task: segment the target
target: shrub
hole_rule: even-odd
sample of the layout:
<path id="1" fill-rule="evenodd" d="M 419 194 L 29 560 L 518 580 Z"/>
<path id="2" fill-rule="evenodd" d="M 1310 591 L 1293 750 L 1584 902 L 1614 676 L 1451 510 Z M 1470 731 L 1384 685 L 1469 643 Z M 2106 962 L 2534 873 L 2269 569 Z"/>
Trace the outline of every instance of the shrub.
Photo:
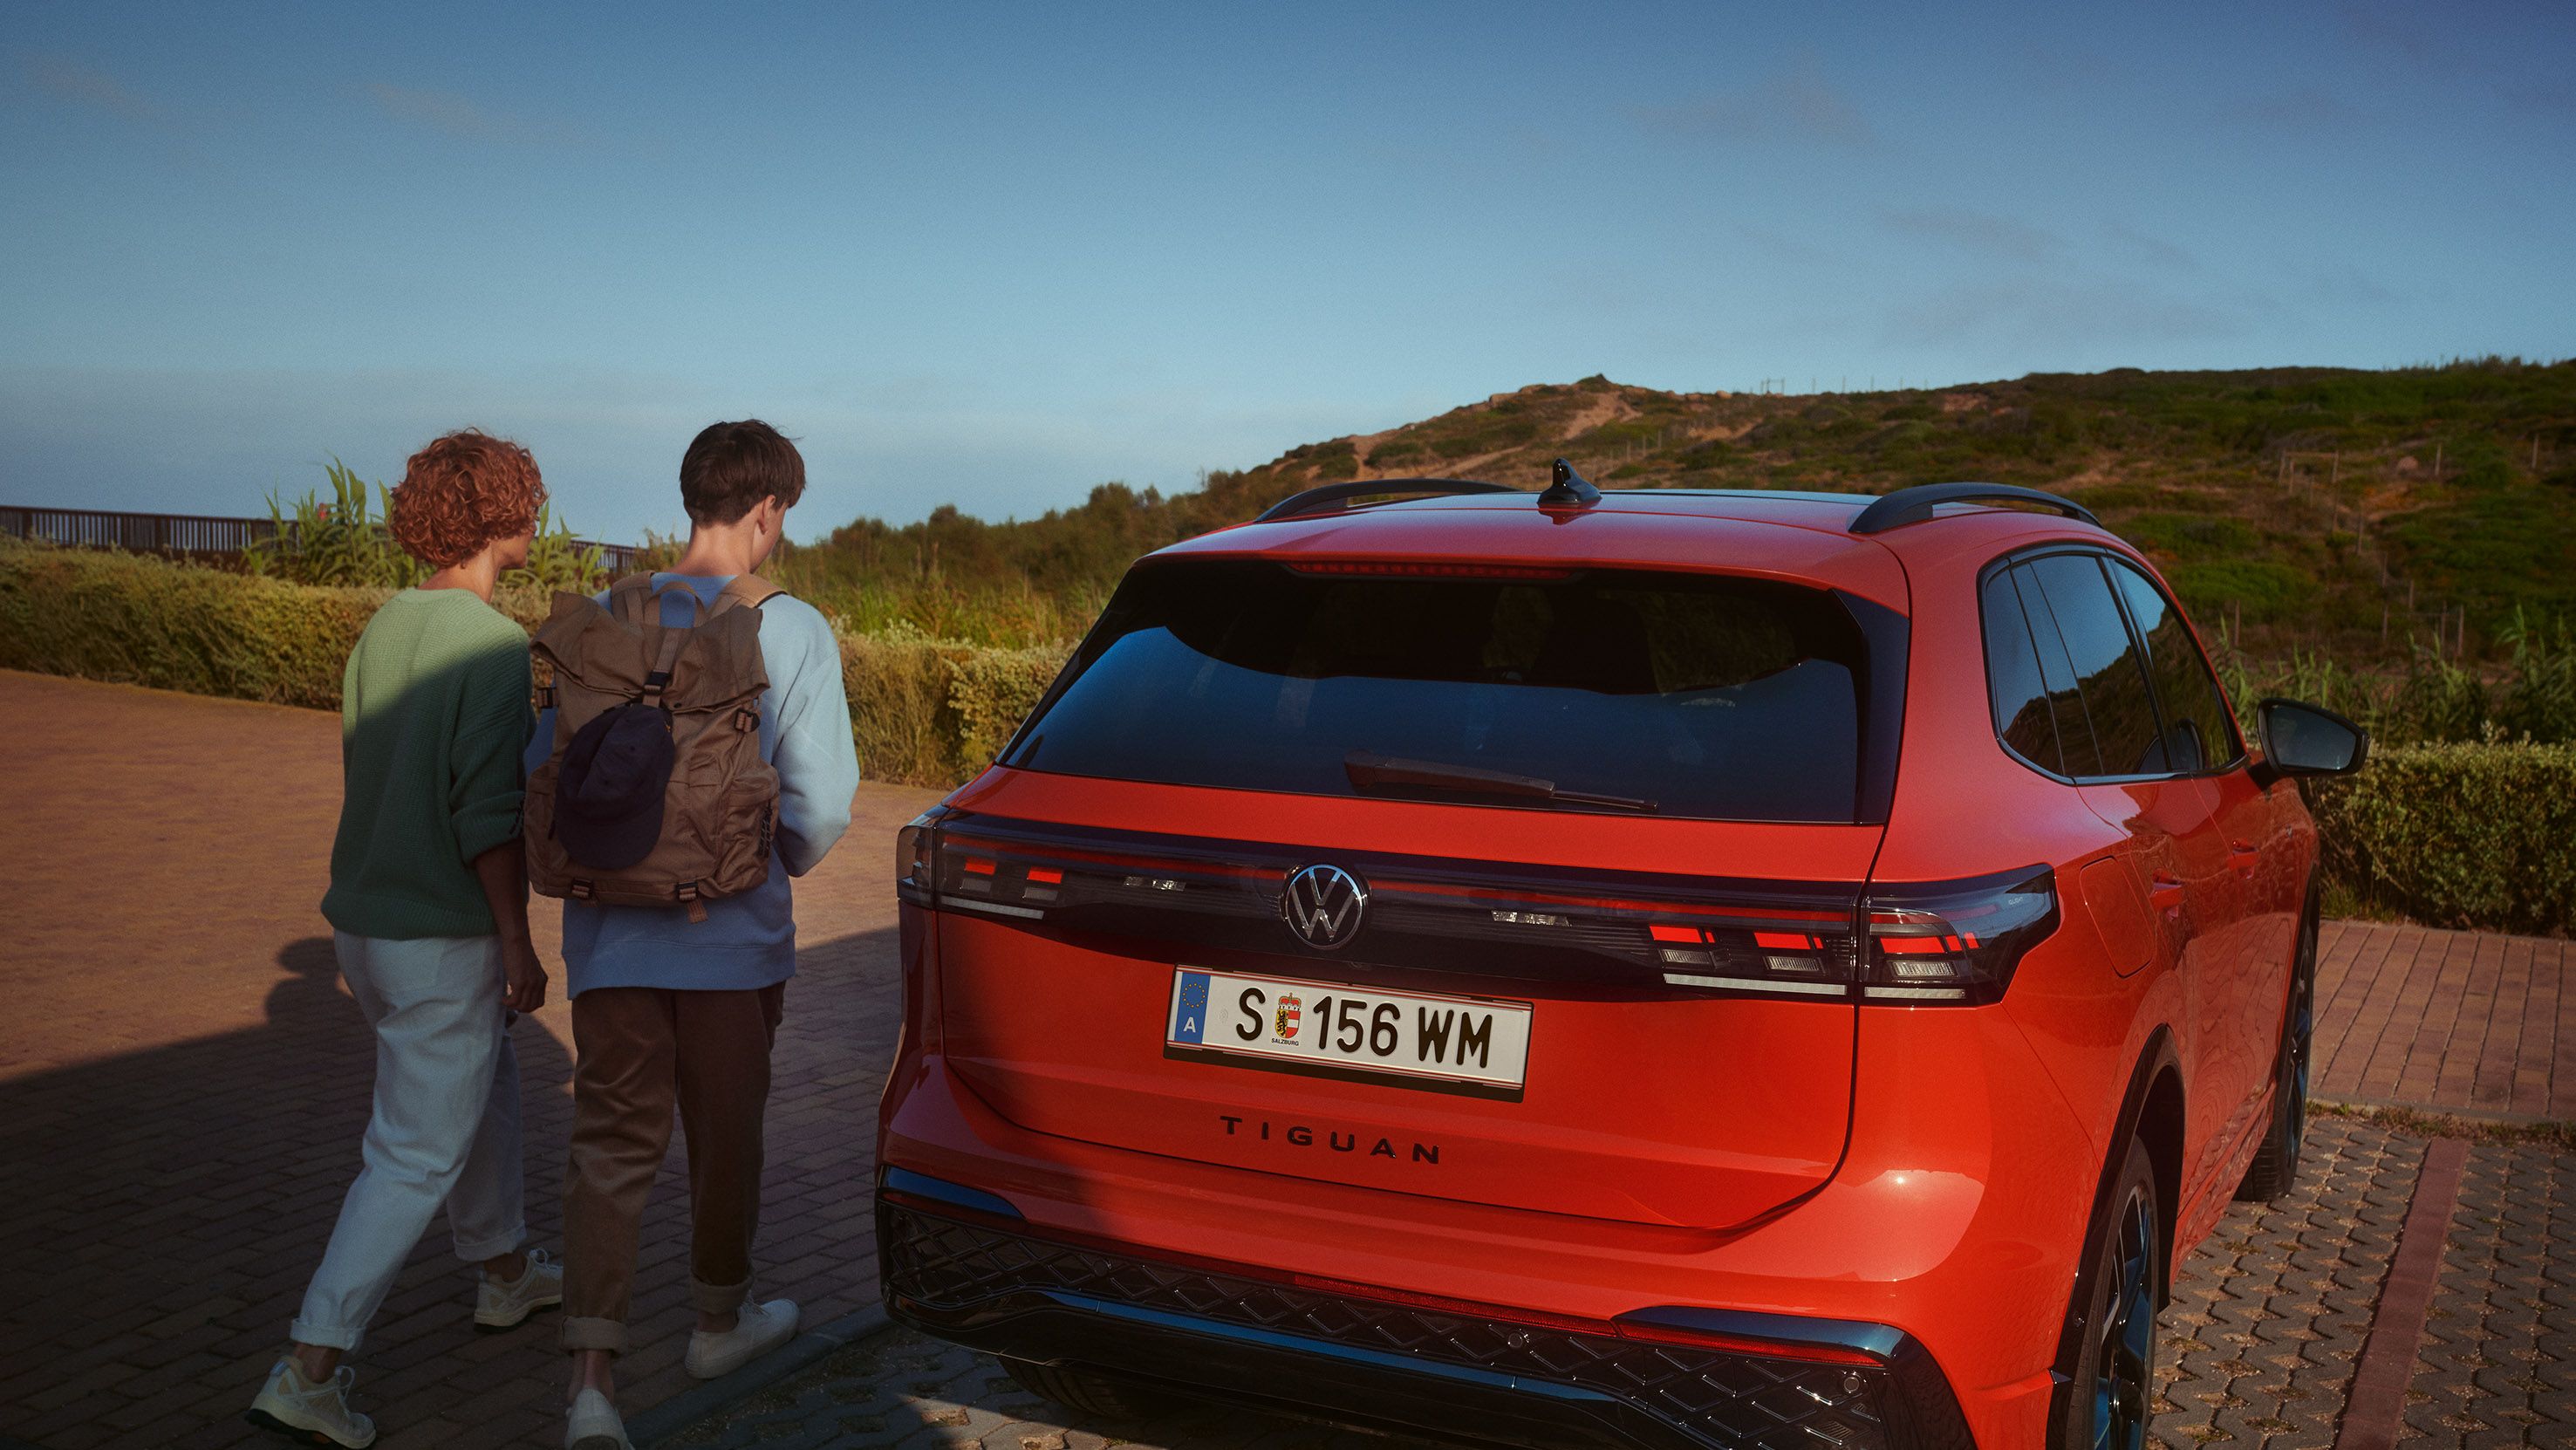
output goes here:
<path id="1" fill-rule="evenodd" d="M 268 501 L 275 534 L 244 552 L 244 563 L 250 572 L 304 585 L 397 588 L 412 584 L 430 571 L 396 545 L 385 522 L 391 511 L 389 491 L 380 481 L 371 487 L 377 510 L 371 517 L 369 485 L 336 459 L 325 470 L 334 495 L 327 503 L 310 490 L 300 499 L 285 504 L 272 492 Z"/>
<path id="2" fill-rule="evenodd" d="M 2320 826 L 2329 880 L 2362 900 L 2440 925 L 2563 934 L 2576 920 L 2576 747 L 2493 739 L 2476 743 L 2375 748 L 2366 769 L 2350 780 L 2317 783 L 2304 788 Z"/>
<path id="3" fill-rule="evenodd" d="M 311 587 L 149 557 L 0 541 L 0 667 L 302 706 L 337 708 L 346 654 L 388 590 Z"/>

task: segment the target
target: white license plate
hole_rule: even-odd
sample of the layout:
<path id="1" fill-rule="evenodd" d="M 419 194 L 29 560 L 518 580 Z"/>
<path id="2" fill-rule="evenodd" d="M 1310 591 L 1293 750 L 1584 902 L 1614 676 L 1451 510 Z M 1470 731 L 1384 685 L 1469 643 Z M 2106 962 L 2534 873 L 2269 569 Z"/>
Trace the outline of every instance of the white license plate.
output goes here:
<path id="1" fill-rule="evenodd" d="M 1165 1040 L 1166 1056 L 1230 1061 L 1236 1065 L 1341 1078 L 1360 1078 L 1517 1101 L 1523 1088 L 1532 1009 L 1525 1003 L 1358 988 L 1337 984 L 1271 979 L 1181 968 L 1175 972 Z"/>

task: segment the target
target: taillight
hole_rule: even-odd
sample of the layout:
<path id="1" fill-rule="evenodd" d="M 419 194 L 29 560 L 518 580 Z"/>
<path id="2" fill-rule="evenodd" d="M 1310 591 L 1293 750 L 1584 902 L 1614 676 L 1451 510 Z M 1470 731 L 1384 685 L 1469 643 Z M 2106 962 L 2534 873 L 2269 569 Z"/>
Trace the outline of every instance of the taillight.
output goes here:
<path id="1" fill-rule="evenodd" d="M 2050 869 L 2034 867 L 1983 877 L 1939 883 L 1873 883 L 1863 907 L 1869 930 L 1861 974 L 1861 994 L 1865 1001 L 1920 1005 L 1972 1005 L 1993 1002 L 2003 995 L 2024 952 L 2054 932 L 2060 918 Z"/>
<path id="2" fill-rule="evenodd" d="M 916 905 L 931 906 L 936 888 L 939 818 L 945 813 L 939 808 L 932 808 L 900 828 L 896 837 L 895 858 L 898 897 Z"/>

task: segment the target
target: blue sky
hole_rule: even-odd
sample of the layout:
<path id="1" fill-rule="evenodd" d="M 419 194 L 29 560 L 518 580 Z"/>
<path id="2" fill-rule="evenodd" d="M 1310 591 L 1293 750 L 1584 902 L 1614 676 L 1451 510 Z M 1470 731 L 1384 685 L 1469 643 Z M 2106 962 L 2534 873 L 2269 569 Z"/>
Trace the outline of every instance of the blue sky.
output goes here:
<path id="1" fill-rule="evenodd" d="M 1523 384 L 1592 375 L 1680 390 L 1947 382 L 2116 366 L 2392 365 L 2473 353 L 2567 356 L 2576 308 L 2576 11 L 2562 5 L 2097 7 L 1433 5 L 465 7 L 15 4 L 0 12 L 0 502 L 232 513 L 317 482 L 330 455 L 389 480 L 429 435 L 470 422 L 529 443 L 570 520 L 598 538 L 677 526 L 676 459 L 703 422 L 755 413 L 803 440 L 813 484 L 790 529 L 808 538 L 863 512 L 909 520 L 946 501 L 994 518 L 1071 503 L 1108 478 L 1172 489 L 1311 440 L 1385 427 Z"/>

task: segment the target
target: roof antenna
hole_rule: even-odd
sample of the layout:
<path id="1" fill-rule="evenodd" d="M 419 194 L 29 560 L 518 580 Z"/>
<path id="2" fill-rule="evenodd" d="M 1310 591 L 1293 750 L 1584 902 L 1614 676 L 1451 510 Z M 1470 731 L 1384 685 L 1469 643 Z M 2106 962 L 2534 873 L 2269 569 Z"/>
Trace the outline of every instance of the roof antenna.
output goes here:
<path id="1" fill-rule="evenodd" d="M 1568 460 L 1560 457 L 1554 460 L 1551 486 L 1539 495 L 1538 504 L 1543 508 L 1584 507 L 1597 503 L 1602 496 L 1598 488 L 1578 474 Z"/>

